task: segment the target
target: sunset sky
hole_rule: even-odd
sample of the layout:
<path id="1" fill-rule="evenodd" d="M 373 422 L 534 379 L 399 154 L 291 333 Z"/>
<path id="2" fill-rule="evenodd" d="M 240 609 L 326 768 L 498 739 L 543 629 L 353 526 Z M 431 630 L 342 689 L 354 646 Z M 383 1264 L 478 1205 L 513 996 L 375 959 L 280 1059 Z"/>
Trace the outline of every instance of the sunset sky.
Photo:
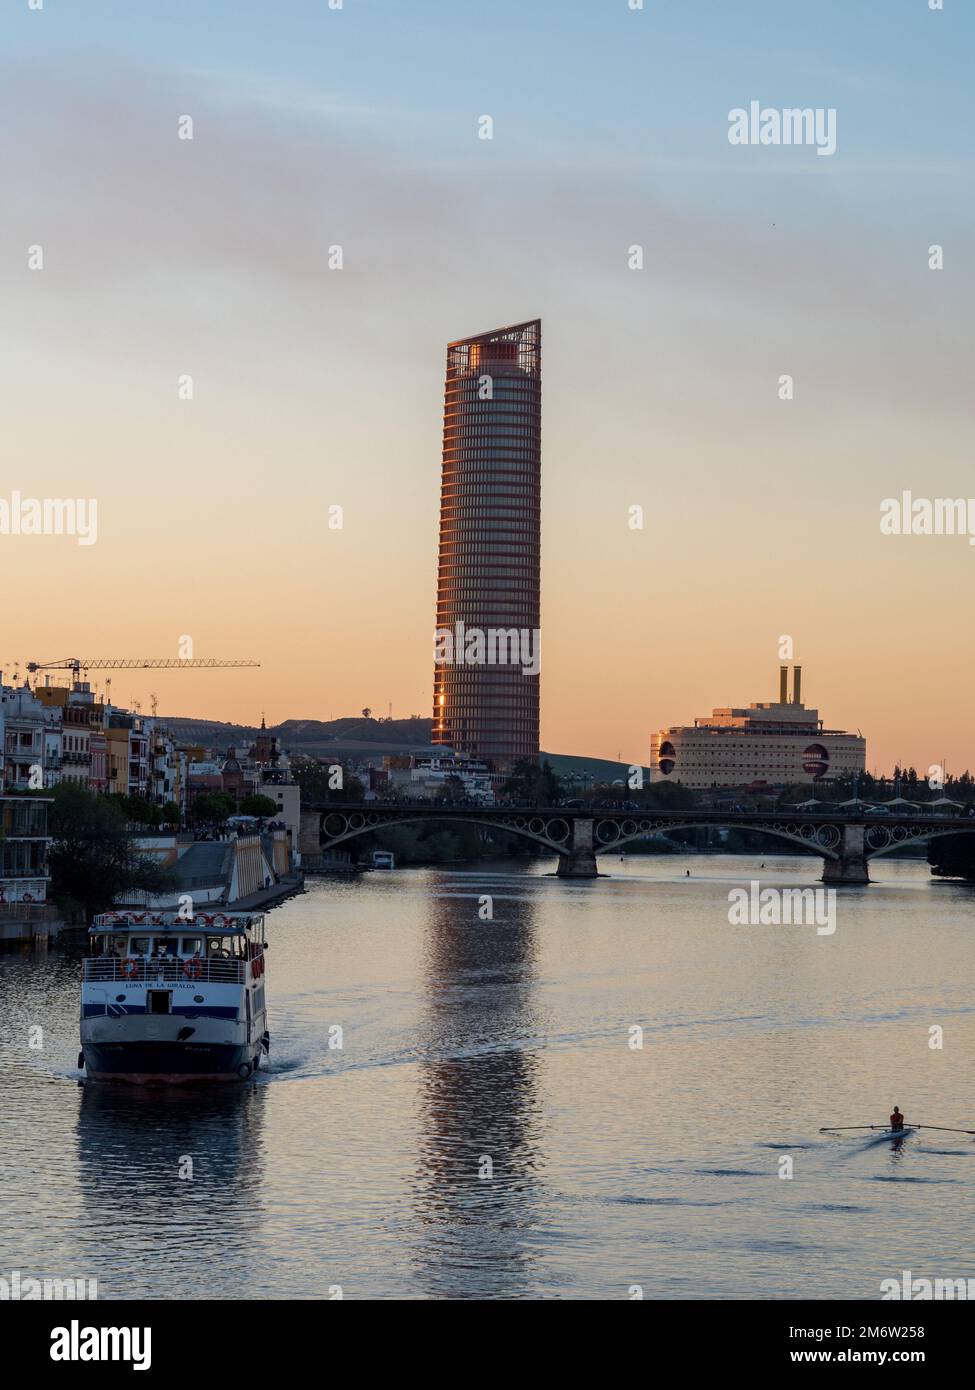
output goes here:
<path id="1" fill-rule="evenodd" d="M 975 14 L 962 0 L 852 0 L 647 3 L 635 12 L 622 0 L 496 0 L 490 7 L 418 0 L 287 0 L 80 0 L 10 1 L 0 19 L 0 276 L 3 442 L 0 496 L 97 498 L 98 542 L 85 548 L 69 537 L 0 536 L 0 667 L 64 656 L 177 656 L 180 636 L 192 636 L 195 656 L 256 658 L 260 671 L 115 675 L 116 703 L 158 695 L 160 712 L 253 722 L 374 712 L 430 715 L 444 357 L 448 340 L 540 316 L 543 334 L 542 744 L 545 750 L 646 761 L 651 729 L 776 694 L 780 634 L 792 636 L 807 698 L 831 726 L 864 732 L 870 769 L 905 762 L 975 767 L 971 614 L 975 550 L 964 537 L 881 536 L 880 502 L 889 496 L 974 497 L 971 59 Z M 768 107 L 836 107 L 837 152 L 728 144 L 728 112 L 755 100 Z M 944 246 L 944 271 L 927 268 L 930 245 Z M 494 140 L 477 139 L 478 117 L 493 116 Z M 193 401 L 177 399 L 180 375 L 193 375 Z M 782 374 L 795 378 L 795 400 L 778 399 Z M 642 532 L 627 526 L 632 504 L 646 509 Z M 193 116 L 194 140 L 176 138 L 182 115 Z M 41 245 L 44 269 L 28 270 L 28 247 Z M 331 505 L 344 508 L 344 529 L 328 529 Z M 643 246 L 644 270 L 626 264 L 633 244 Z M 328 247 L 338 244 L 345 266 L 329 270 Z"/>

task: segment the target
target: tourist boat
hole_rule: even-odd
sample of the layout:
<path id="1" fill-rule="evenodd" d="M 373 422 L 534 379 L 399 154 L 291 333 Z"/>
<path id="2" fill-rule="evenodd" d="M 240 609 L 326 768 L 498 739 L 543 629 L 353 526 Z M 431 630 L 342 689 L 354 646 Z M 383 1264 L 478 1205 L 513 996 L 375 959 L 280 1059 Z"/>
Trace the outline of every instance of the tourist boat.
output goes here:
<path id="1" fill-rule="evenodd" d="M 269 1050 L 265 995 L 265 942 L 263 914 L 198 911 L 191 919 L 174 912 L 122 910 L 96 915 L 89 933 L 91 949 L 82 966 L 79 1068 L 84 1068 L 90 1080 L 156 1085 L 246 1080 L 257 1070 L 262 1055 Z"/>

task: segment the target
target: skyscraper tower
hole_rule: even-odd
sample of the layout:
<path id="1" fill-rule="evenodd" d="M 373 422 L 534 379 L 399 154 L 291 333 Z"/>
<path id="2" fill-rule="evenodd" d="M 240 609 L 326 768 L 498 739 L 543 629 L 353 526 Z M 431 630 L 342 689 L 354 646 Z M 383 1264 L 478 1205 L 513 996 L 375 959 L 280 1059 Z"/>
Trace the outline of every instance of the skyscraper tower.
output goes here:
<path id="1" fill-rule="evenodd" d="M 526 640 L 538 647 L 540 616 L 540 427 L 541 423 L 540 320 L 533 320 L 448 344 L 445 392 L 440 538 L 436 626 L 438 634 L 449 633 L 453 646 L 451 658 L 435 664 L 432 742 L 506 770 L 522 758 L 537 760 L 539 748 L 539 674 L 525 673 Z M 490 633 L 507 633 L 509 656 L 515 631 L 522 647 L 518 660 L 493 661 Z M 483 634 L 486 645 L 479 650 L 477 634 Z"/>

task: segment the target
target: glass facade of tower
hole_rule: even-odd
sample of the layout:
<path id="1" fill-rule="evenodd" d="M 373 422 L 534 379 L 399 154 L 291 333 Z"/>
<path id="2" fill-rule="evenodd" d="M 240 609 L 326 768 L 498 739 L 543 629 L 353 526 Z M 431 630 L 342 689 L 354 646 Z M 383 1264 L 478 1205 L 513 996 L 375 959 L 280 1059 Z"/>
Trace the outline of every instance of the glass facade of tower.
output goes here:
<path id="1" fill-rule="evenodd" d="M 518 632 L 522 658 L 528 642 L 538 649 L 540 617 L 540 530 L 541 324 L 536 320 L 449 344 L 445 393 L 439 565 L 436 627 L 439 634 L 449 633 L 454 646 L 451 658 L 434 665 L 433 741 L 503 770 L 523 758 L 537 760 L 539 747 L 539 675 L 523 673 L 524 661 L 490 662 L 490 632 L 508 633 L 508 654 L 512 653 L 512 631 Z M 487 652 L 478 653 L 474 633 L 486 634 Z"/>

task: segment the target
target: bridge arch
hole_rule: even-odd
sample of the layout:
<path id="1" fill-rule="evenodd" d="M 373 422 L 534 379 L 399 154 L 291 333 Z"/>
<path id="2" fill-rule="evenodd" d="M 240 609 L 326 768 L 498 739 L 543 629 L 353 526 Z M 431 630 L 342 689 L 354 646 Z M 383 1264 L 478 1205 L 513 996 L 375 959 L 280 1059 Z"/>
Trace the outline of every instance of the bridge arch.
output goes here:
<path id="1" fill-rule="evenodd" d="M 375 831 L 404 824 L 413 824 L 442 820 L 495 828 L 531 841 L 557 854 L 566 855 L 571 852 L 573 839 L 572 819 L 548 812 L 534 814 L 529 810 L 512 814 L 487 815 L 480 809 L 477 814 L 465 814 L 465 808 L 420 808 L 412 815 L 397 807 L 397 814 L 384 816 L 383 812 L 365 809 L 361 812 L 322 810 L 320 820 L 322 847 L 332 848 L 347 841 Z"/>
<path id="2" fill-rule="evenodd" d="M 842 837 L 837 826 L 804 824 L 786 819 L 771 821 L 767 824 L 741 826 L 731 821 L 726 824 L 713 819 L 703 820 L 690 816 L 686 821 L 656 820 L 652 815 L 619 819 L 600 818 L 596 812 L 593 827 L 593 845 L 596 856 L 613 850 L 624 844 L 666 831 L 705 828 L 744 828 L 751 832 L 796 845 L 825 859 L 838 859 Z M 615 827 L 618 833 L 614 834 L 604 827 Z"/>
<path id="3" fill-rule="evenodd" d="M 957 823 L 947 826 L 919 822 L 908 825 L 887 826 L 882 824 L 869 823 L 864 835 L 864 845 L 868 858 L 878 858 L 889 854 L 905 845 L 929 841 L 934 838 L 942 838 L 965 833 L 975 834 L 975 820 L 967 823 Z"/>

